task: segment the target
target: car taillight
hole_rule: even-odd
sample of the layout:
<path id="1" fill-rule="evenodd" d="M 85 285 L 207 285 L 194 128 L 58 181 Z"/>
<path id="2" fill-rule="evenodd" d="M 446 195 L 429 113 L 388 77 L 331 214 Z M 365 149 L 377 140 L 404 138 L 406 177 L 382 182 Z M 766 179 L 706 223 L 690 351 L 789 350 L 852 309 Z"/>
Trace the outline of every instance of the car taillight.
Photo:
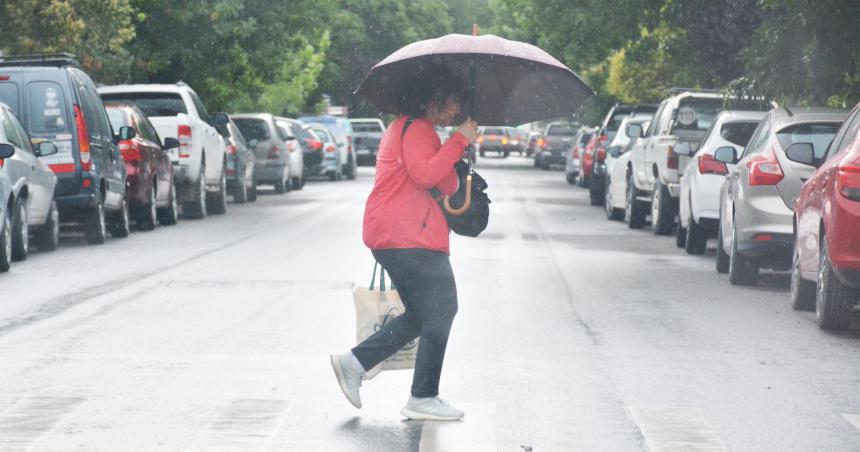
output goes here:
<path id="1" fill-rule="evenodd" d="M 118 146 L 124 160 L 135 164 L 139 163 L 140 157 L 140 150 L 136 143 L 130 140 L 127 140 L 119 142 Z"/>
<path id="2" fill-rule="evenodd" d="M 542 139 L 538 139 L 538 147 L 539 145 L 542 149 L 546 149 L 547 145 L 547 144 L 546 140 Z"/>
<path id="3" fill-rule="evenodd" d="M 330 153 L 336 152 L 336 147 L 333 145 L 328 145 L 330 146 L 326 147 L 325 152 Z"/>
<path id="4" fill-rule="evenodd" d="M 10 80 L 10 76 L 8 75 L 0 75 L 0 81 L 5 81 Z"/>
<path id="5" fill-rule="evenodd" d="M 667 150 L 667 158 L 666 162 L 667 166 L 667 169 L 679 169 L 679 159 L 678 154 L 675 153 L 673 147 L 669 146 Z"/>
<path id="6" fill-rule="evenodd" d="M 501 141 L 502 144 L 504 145 L 508 144 L 508 140 L 509 141 L 507 137 L 503 137 Z"/>
<path id="7" fill-rule="evenodd" d="M 608 140 L 608 136 L 606 135 L 600 135 L 598 139 L 598 143 L 601 143 Z"/>
<path id="8" fill-rule="evenodd" d="M 747 164 L 750 173 L 749 178 L 749 186 L 775 185 L 783 179 L 784 174 L 773 150 L 773 148 L 764 154 L 750 160 Z"/>
<path id="9" fill-rule="evenodd" d="M 322 142 L 318 141 L 318 140 L 311 139 L 307 141 L 312 150 L 318 150 L 322 148 Z"/>
<path id="10" fill-rule="evenodd" d="M 480 144 L 481 143 L 483 143 L 484 139 L 484 137 L 483 136 L 479 136 L 476 141 Z"/>
<path id="11" fill-rule="evenodd" d="M 237 149 L 235 145 L 235 144 L 230 143 L 232 144 L 228 144 L 226 148 L 226 153 L 230 155 L 236 155 L 237 153 Z"/>
<path id="12" fill-rule="evenodd" d="M 187 158 L 191 156 L 190 152 L 192 139 L 192 128 L 188 125 L 178 125 L 178 138 L 179 144 L 178 153 L 180 158 Z"/>
<path id="13" fill-rule="evenodd" d="M 839 192 L 845 197 L 854 201 L 860 201 L 860 162 L 853 163 L 846 163 L 840 164 L 837 168 L 837 187 Z"/>
<path id="14" fill-rule="evenodd" d="M 90 151 L 90 144 L 87 124 L 79 105 L 75 104 L 74 107 L 74 113 L 79 145 L 81 167 L 82 171 L 90 171 L 92 168 L 92 159 Z"/>
<path id="15" fill-rule="evenodd" d="M 268 154 L 268 159 L 275 160 L 275 159 L 279 159 L 280 155 L 280 148 L 277 146 L 273 146 L 270 150 Z"/>
<path id="16" fill-rule="evenodd" d="M 712 156 L 708 154 L 703 154 L 698 157 L 698 169 L 700 174 L 709 174 L 724 175 L 728 174 L 728 170 L 726 164 L 717 160 Z"/>
<path id="17" fill-rule="evenodd" d="M 606 149 L 601 147 L 597 152 L 595 157 L 597 162 L 601 162 L 605 161 L 606 155 Z"/>

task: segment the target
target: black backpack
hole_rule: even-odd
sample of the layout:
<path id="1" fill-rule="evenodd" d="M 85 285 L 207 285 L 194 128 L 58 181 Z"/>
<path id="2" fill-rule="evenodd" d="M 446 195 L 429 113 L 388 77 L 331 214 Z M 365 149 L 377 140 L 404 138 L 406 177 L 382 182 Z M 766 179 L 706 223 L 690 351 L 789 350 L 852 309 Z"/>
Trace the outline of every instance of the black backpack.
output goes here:
<path id="1" fill-rule="evenodd" d="M 467 211 L 459 215 L 454 215 L 446 211 L 443 204 L 444 195 L 435 187 L 428 190 L 433 198 L 439 203 L 446 218 L 448 225 L 456 234 L 469 237 L 476 237 L 485 230 L 488 224 L 490 199 L 485 192 L 488 186 L 484 178 L 472 170 L 471 203 Z M 454 209 L 464 204 L 466 197 L 467 177 L 470 173 L 469 164 L 461 160 L 455 163 L 455 167 L 459 180 L 459 187 L 456 193 L 450 197 L 449 203 Z M 410 125 L 414 122 L 414 118 L 408 118 L 404 124 L 401 136 L 402 139 Z"/>

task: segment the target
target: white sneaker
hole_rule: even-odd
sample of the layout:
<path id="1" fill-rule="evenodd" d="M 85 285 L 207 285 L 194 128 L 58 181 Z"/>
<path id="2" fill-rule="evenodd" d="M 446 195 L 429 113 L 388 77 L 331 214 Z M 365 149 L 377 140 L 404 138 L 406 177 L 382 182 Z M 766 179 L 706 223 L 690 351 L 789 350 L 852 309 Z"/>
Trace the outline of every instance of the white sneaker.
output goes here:
<path id="1" fill-rule="evenodd" d="M 362 407 L 359 391 L 362 383 L 363 371 L 356 368 L 353 355 L 350 351 L 346 353 L 337 355 L 330 355 L 331 364 L 338 382 L 342 391 L 351 404 L 358 408 Z"/>
<path id="2" fill-rule="evenodd" d="M 421 398 L 411 397 L 404 408 L 401 410 L 401 414 L 406 417 L 413 420 L 457 421 L 461 420 L 464 416 L 464 412 L 452 407 L 448 402 L 438 397 Z"/>

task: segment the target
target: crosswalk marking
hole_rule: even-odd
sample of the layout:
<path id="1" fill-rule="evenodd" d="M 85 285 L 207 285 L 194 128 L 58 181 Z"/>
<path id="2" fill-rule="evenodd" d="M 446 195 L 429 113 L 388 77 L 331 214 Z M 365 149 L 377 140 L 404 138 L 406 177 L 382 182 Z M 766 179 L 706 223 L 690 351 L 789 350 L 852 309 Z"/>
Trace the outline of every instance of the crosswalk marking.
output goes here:
<path id="1" fill-rule="evenodd" d="M 19 400 L 0 415 L 0 450 L 8 452 L 28 450 L 40 437 L 52 430 L 57 423 L 67 414 L 73 411 L 85 399 L 81 397 L 43 397 L 27 397 Z"/>
<path id="2" fill-rule="evenodd" d="M 496 430 L 495 425 L 496 409 L 495 405 L 479 405 L 457 404 L 466 414 L 465 418 L 458 422 L 446 422 L 424 421 L 419 449 L 420 452 L 447 452 L 451 451 L 488 452 L 497 452 Z"/>
<path id="3" fill-rule="evenodd" d="M 857 429 L 860 430 L 860 414 L 843 414 L 843 417 Z"/>
<path id="4" fill-rule="evenodd" d="M 699 409 L 695 408 L 673 407 L 630 407 L 629 411 L 645 438 L 647 446 L 651 452 L 695 451 L 700 452 L 727 452 L 728 448 L 723 443 L 716 432 L 711 427 Z"/>
<path id="5" fill-rule="evenodd" d="M 283 421 L 287 406 L 286 401 L 276 400 L 238 399 L 233 401 L 225 408 L 216 414 L 205 430 L 201 432 L 192 445 L 189 451 L 238 451 L 251 451 L 264 450 L 268 447 L 269 443 Z"/>

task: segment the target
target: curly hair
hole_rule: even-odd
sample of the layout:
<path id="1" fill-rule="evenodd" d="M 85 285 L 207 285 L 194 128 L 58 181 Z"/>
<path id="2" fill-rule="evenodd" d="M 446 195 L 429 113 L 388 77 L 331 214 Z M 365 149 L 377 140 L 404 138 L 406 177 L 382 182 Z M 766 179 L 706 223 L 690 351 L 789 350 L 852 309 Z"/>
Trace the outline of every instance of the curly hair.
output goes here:
<path id="1" fill-rule="evenodd" d="M 398 114 L 414 117 L 422 117 L 426 115 L 426 111 L 433 101 L 437 107 L 441 108 L 449 96 L 454 96 L 462 102 L 466 96 L 465 84 L 447 65 L 435 64 L 421 68 L 417 74 L 402 79 L 398 95 Z"/>

